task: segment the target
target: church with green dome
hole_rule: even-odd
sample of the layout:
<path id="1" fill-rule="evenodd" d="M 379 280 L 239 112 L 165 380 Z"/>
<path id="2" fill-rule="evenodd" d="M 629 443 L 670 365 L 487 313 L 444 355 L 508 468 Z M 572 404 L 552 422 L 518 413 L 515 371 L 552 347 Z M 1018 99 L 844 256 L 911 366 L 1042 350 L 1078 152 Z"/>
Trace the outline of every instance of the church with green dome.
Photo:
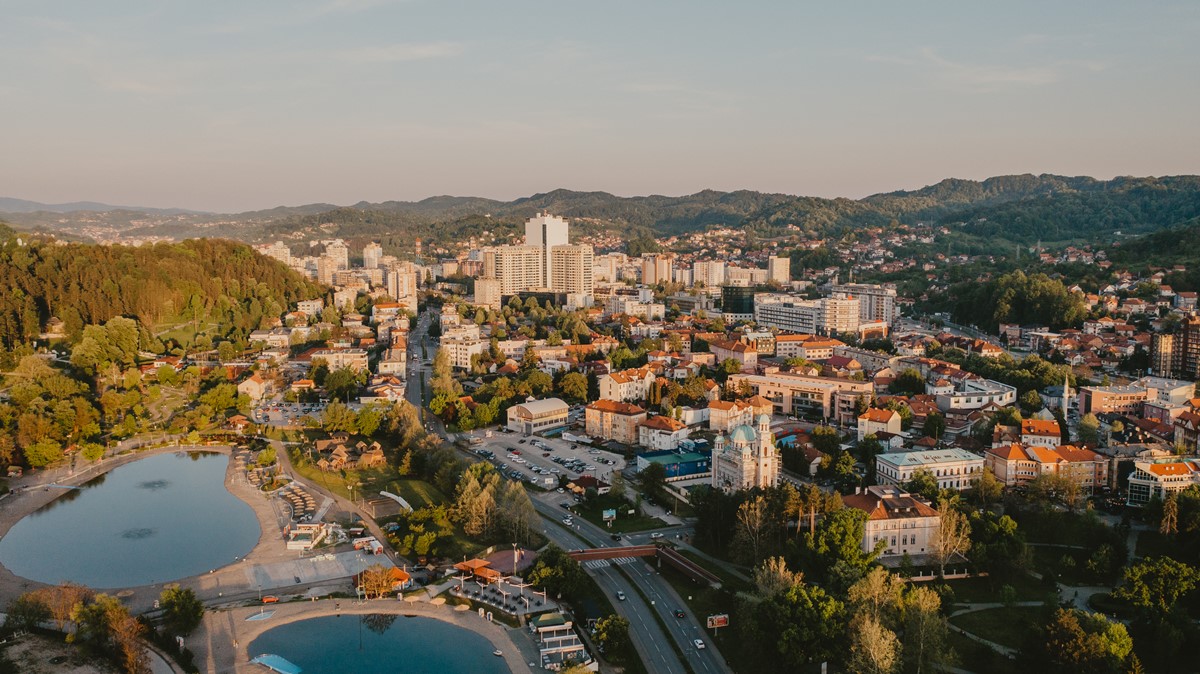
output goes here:
<path id="1" fill-rule="evenodd" d="M 712 465 L 712 485 L 727 492 L 756 487 L 774 487 L 779 479 L 780 460 L 774 436 L 770 429 L 770 416 L 763 414 L 758 416 L 754 426 L 743 424 L 732 429 L 727 439 L 723 434 L 718 434 L 714 441 Z"/>

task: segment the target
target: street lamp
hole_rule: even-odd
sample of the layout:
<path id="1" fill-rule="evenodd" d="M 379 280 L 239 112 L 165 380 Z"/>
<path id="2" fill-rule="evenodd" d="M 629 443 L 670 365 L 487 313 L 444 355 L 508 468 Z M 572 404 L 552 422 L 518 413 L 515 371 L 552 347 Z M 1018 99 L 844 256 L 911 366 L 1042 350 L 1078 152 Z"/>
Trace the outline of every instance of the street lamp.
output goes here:
<path id="1" fill-rule="evenodd" d="M 515 541 L 513 544 L 512 542 L 513 554 L 513 562 L 512 575 L 515 576 L 517 568 L 518 556 L 518 545 Z"/>

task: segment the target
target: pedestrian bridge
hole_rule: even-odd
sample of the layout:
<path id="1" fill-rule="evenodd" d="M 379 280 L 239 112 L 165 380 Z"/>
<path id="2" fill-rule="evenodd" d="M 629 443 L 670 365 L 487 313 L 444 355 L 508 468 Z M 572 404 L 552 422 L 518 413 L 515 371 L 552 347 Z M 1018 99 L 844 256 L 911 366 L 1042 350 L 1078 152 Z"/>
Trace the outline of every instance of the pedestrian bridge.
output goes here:
<path id="1" fill-rule="evenodd" d="M 581 562 L 597 560 L 611 560 L 642 557 L 655 557 L 660 568 L 663 562 L 676 569 L 694 581 L 715 588 L 721 588 L 721 579 L 686 557 L 671 547 L 663 545 L 636 545 L 574 550 L 567 553 L 575 560 Z"/>

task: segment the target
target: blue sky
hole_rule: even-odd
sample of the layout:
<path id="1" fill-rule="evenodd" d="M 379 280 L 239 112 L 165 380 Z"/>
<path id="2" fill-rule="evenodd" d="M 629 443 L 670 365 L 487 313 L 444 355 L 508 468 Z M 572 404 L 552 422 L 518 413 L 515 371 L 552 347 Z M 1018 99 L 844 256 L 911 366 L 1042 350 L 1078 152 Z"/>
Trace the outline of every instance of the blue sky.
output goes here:
<path id="1" fill-rule="evenodd" d="M 1200 2 L 1050 2 L 580 2 L 573 1 L 437 2 L 430 0 L 81 1 L 0 0 L 0 118 L 5 124 L 0 195 L 47 201 L 79 200 L 230 211 L 323 201 L 342 204 L 454 194 L 508 199 L 561 187 L 623 194 L 687 194 L 703 189 L 748 189 L 833 197 L 921 187 L 947 177 L 974 178 L 1022 172 L 1108 176 L 1200 173 Z"/>

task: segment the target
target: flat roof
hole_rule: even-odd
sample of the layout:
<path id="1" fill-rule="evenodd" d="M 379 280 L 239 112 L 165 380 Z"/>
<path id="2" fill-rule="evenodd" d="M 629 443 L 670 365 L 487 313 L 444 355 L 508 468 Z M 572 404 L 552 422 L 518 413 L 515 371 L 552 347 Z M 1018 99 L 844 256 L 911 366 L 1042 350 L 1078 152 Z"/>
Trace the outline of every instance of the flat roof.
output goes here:
<path id="1" fill-rule="evenodd" d="M 638 457 L 653 463 L 657 463 L 661 464 L 690 462 L 710 460 L 711 455 L 694 452 L 682 452 L 666 450 L 655 452 L 649 452 L 637 455 Z"/>
<path id="2" fill-rule="evenodd" d="M 877 460 L 897 467 L 914 466 L 920 466 L 932 464 L 977 460 L 983 462 L 983 457 L 969 451 L 958 448 L 947 448 L 945 449 L 909 451 L 905 452 L 893 452 L 878 454 Z"/>

